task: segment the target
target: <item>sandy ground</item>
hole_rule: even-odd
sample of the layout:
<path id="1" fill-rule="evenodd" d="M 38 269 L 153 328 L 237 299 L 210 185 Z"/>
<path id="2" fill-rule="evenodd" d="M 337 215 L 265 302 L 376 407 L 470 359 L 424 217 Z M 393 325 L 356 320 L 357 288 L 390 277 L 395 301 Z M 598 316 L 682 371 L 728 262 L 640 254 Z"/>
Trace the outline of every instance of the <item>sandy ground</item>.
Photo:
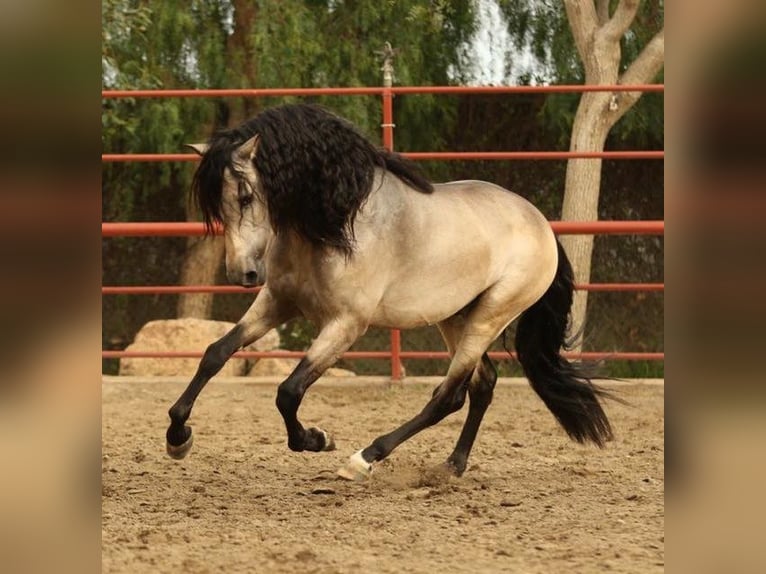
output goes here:
<path id="1" fill-rule="evenodd" d="M 212 382 L 199 399 L 191 419 L 196 441 L 188 458 L 177 462 L 165 456 L 166 411 L 186 385 L 168 382 L 138 383 L 106 381 L 103 385 L 102 462 L 102 566 L 104 572 L 272 572 L 283 573 L 524 572 L 664 572 L 664 387 L 660 384 L 613 384 L 630 405 L 607 404 L 617 438 L 604 451 L 570 442 L 526 384 L 500 383 L 463 478 L 446 477 L 435 470 L 452 450 L 468 408 L 408 441 L 377 467 L 369 483 L 349 483 L 335 478 L 334 471 L 355 451 L 417 412 L 429 397 L 433 385 L 409 382 L 402 384 L 317 383 L 308 393 L 300 412 L 303 424 L 320 426 L 334 434 L 339 450 L 321 454 L 289 452 L 282 422 L 274 406 L 275 386 L 251 383 Z"/>

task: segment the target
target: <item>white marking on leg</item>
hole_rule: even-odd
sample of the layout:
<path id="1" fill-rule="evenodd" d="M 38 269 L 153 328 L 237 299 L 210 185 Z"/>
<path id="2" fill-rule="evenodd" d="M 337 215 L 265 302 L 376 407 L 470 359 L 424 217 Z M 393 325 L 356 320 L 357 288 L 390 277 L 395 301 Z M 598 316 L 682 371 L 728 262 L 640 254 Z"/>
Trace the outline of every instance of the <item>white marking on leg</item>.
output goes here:
<path id="1" fill-rule="evenodd" d="M 365 480 L 371 476 L 373 467 L 371 463 L 366 462 L 362 456 L 362 450 L 359 450 L 350 457 L 346 465 L 337 471 L 337 474 L 341 477 L 348 480 L 360 481 Z"/>

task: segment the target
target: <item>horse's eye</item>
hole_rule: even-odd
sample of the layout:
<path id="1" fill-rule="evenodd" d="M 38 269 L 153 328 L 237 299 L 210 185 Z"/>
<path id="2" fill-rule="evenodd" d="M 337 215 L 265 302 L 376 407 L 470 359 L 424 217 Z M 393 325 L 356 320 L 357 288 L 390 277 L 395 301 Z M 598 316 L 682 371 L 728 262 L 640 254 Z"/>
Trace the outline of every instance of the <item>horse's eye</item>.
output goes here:
<path id="1" fill-rule="evenodd" d="M 253 196 L 252 194 L 248 194 L 248 195 L 241 196 L 238 201 L 241 208 L 244 208 L 252 204 L 253 200 Z"/>

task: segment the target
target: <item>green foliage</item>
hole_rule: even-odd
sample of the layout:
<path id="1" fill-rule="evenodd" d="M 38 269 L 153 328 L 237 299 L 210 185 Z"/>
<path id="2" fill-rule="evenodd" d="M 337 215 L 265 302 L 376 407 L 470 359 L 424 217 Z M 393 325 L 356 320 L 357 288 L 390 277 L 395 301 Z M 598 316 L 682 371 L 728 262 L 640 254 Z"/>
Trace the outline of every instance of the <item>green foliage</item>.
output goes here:
<path id="1" fill-rule="evenodd" d="M 521 83 L 578 84 L 584 83 L 585 75 L 573 38 L 563 3 L 555 0 L 497 0 L 506 21 L 508 30 L 517 52 L 527 48 L 535 55 L 540 71 L 521 79 Z M 612 133 L 622 140 L 631 138 L 642 148 L 651 139 L 661 138 L 664 131 L 664 99 L 662 94 L 644 94 L 631 111 L 614 126 Z M 621 72 L 626 70 L 652 38 L 664 26 L 664 1 L 642 1 L 632 26 L 621 40 Z M 557 94 L 549 96 L 542 111 L 542 117 L 546 125 L 563 135 L 558 144 L 566 147 L 579 99 L 579 94 Z M 610 14 L 614 11 L 618 1 L 612 0 Z M 661 72 L 656 82 L 665 81 Z"/>
<path id="2" fill-rule="evenodd" d="M 207 50 L 223 37 L 222 23 L 217 22 L 202 34 L 202 18 L 207 18 L 211 3 L 171 1 L 155 2 L 140 2 L 128 0 L 103 0 L 102 84 L 108 89 L 151 89 L 198 85 L 196 81 L 209 79 L 209 67 L 198 66 L 192 54 Z M 200 125 L 210 121 L 213 110 L 210 103 L 195 99 L 129 99 L 105 99 L 102 103 L 102 150 L 109 153 L 178 153 L 185 142 L 196 140 L 200 134 Z M 156 203 L 176 219 L 183 218 L 185 190 L 188 186 L 191 172 L 187 164 L 161 163 L 108 163 L 104 165 L 102 177 L 104 216 L 105 220 L 138 220 L 143 214 L 136 211 L 139 206 Z"/>
<path id="3" fill-rule="evenodd" d="M 216 0 L 102 0 L 102 83 L 107 89 L 365 86 L 381 85 L 379 51 L 387 40 L 397 48 L 396 74 L 400 84 L 449 84 L 452 73 L 459 80 L 458 54 L 474 30 L 473 2 L 468 0 L 362 2 L 288 0 L 280 2 L 264 0 L 252 2 Z M 243 102 L 177 98 L 169 99 L 106 99 L 102 108 L 102 145 L 104 152 L 179 152 L 183 143 L 205 139 L 215 128 L 241 121 L 262 106 L 283 102 L 285 98 Z M 161 195 L 157 201 L 175 201 L 181 210 L 191 171 L 186 165 L 156 164 L 105 165 L 103 177 L 108 218 L 133 219 L 137 196 Z M 432 130 L 433 124 L 448 127 L 456 115 L 431 96 L 397 100 L 397 119 L 407 127 L 398 145 L 406 149 L 434 149 L 443 130 Z M 374 139 L 380 135 L 380 100 L 362 96 L 350 98 L 314 98 L 355 122 Z"/>
<path id="4" fill-rule="evenodd" d="M 265 1 L 257 3 L 260 17 L 251 31 L 251 42 L 258 55 L 259 70 L 257 80 L 260 87 L 378 86 L 382 80 L 380 51 L 387 41 L 395 48 L 395 79 L 398 84 L 443 85 L 460 80 L 459 54 L 474 29 L 473 3 L 469 1 L 443 1 L 331 2 L 291 0 L 279 3 Z M 434 124 L 450 127 L 455 111 L 429 95 L 395 100 L 397 123 L 406 127 L 396 139 L 397 149 L 433 149 L 438 145 L 442 129 L 433 129 Z M 358 125 L 371 138 L 380 141 L 381 102 L 377 97 L 319 97 L 312 100 L 329 107 Z"/>
<path id="5" fill-rule="evenodd" d="M 579 60 L 565 10 L 562 2 L 554 0 L 498 0 L 497 4 L 506 20 L 507 29 L 517 51 L 528 48 L 539 64 L 539 71 L 531 75 L 527 80 L 537 83 L 582 83 L 584 76 L 583 68 Z"/>

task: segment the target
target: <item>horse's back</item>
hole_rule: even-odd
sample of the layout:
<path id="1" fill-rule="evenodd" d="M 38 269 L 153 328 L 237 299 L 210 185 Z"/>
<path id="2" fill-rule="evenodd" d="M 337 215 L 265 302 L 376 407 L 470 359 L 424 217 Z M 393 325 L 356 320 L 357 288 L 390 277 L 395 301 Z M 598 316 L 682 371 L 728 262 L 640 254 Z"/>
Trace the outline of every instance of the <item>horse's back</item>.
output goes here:
<path id="1" fill-rule="evenodd" d="M 517 251 L 541 249 L 554 249 L 551 241 L 553 234 L 549 223 L 541 212 L 531 203 L 523 197 L 495 184 L 478 180 L 462 180 L 435 185 L 435 191 L 428 203 L 419 198 L 418 203 L 423 203 L 423 209 L 431 214 L 433 227 L 441 227 L 445 225 L 445 214 L 450 213 L 449 220 L 471 236 L 485 239 L 490 249 L 499 253 L 501 258 L 506 258 L 509 251 Z"/>
<path id="2" fill-rule="evenodd" d="M 531 218 L 535 219 L 543 228 L 547 226 L 547 221 L 540 211 L 530 202 L 521 196 L 496 184 L 480 180 L 459 180 L 434 185 L 437 200 L 442 199 L 449 203 L 458 200 L 478 211 L 492 211 L 499 221 L 506 220 L 512 221 L 521 217 L 526 219 Z M 496 217 L 488 217 L 491 222 Z"/>
<path id="3" fill-rule="evenodd" d="M 493 183 L 477 180 L 463 180 L 436 185 L 433 197 L 432 226 L 442 228 L 446 227 L 444 212 L 452 212 L 452 223 L 459 232 L 450 234 L 450 245 L 442 248 L 471 252 L 475 262 L 484 262 L 488 283 L 498 281 L 500 275 L 510 272 L 518 274 L 535 269 L 541 271 L 553 261 L 554 268 L 557 257 L 555 238 L 549 223 L 543 214 L 530 202 L 521 196 Z"/>
<path id="4" fill-rule="evenodd" d="M 494 184 L 472 180 L 436 184 L 432 194 L 423 194 L 388 176 L 369 202 L 357 222 L 357 234 L 359 241 L 358 264 L 374 269 L 381 285 L 380 302 L 375 324 L 406 327 L 437 322 L 456 313 L 493 285 L 503 282 L 512 290 L 527 291 L 544 290 L 552 277 L 551 264 L 555 270 L 556 252 L 555 241 L 550 226 L 542 214 L 527 200 Z"/>

